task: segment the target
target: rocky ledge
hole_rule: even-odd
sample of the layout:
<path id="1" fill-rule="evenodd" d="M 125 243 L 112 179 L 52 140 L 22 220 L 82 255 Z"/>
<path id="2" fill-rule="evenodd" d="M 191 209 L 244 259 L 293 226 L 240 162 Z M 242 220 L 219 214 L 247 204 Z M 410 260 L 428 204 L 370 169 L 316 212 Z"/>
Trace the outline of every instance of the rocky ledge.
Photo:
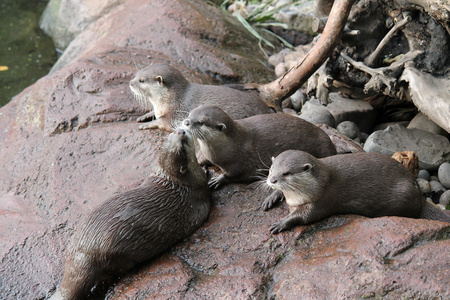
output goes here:
<path id="1" fill-rule="evenodd" d="M 201 1 L 174 0 L 156 1 L 111 1 L 103 16 L 92 18 L 92 23 L 76 36 L 53 72 L 25 90 L 0 111 L 0 177 L 0 242 L 1 299 L 44 299 L 51 295 L 62 278 L 65 246 L 80 218 L 112 195 L 138 186 L 151 174 L 161 143 L 167 134 L 159 131 L 139 131 L 135 118 L 144 113 L 133 100 L 127 84 L 137 69 L 154 61 L 169 62 L 177 66 L 192 81 L 208 83 L 241 82 L 263 82 L 272 79 L 272 72 L 260 61 L 257 43 L 217 10 Z M 254 185 L 231 185 L 214 192 L 212 209 L 208 221 L 193 235 L 164 254 L 142 265 L 117 281 L 107 293 L 107 299 L 325 299 L 386 298 L 444 299 L 449 297 L 450 243 L 450 225 L 442 222 L 393 217 L 371 219 L 357 216 L 335 216 L 309 226 L 302 226 L 278 235 L 270 235 L 269 226 L 287 214 L 287 207 L 282 205 L 268 212 L 259 209 L 265 194 Z M 94 293 L 91 298 L 102 298 Z"/>

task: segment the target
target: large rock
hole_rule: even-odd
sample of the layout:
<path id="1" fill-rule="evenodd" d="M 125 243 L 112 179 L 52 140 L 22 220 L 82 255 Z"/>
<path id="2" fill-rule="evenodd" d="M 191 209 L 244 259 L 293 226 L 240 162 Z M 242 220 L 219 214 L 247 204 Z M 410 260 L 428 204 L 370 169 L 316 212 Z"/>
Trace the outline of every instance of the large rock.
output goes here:
<path id="1" fill-rule="evenodd" d="M 258 54 L 257 45 L 249 53 L 251 60 L 237 54 L 249 48 L 238 48 L 230 54 L 223 50 L 221 42 L 227 44 L 228 34 L 209 37 L 209 28 L 192 16 L 208 16 L 206 11 L 213 9 L 199 1 L 165 0 L 163 8 L 158 1 L 133 0 L 121 5 L 88 27 L 87 31 L 102 27 L 96 22 L 121 23 L 114 31 L 105 31 L 105 37 L 91 40 L 95 45 L 86 45 L 89 50 L 79 54 L 74 62 L 47 76 L 28 88 L 0 111 L 0 247 L 1 299 L 43 299 L 52 293 L 62 277 L 66 244 L 79 220 L 112 195 L 140 185 L 152 172 L 160 145 L 167 134 L 159 131 L 139 131 L 135 119 L 142 112 L 133 101 L 127 85 L 136 70 L 133 61 L 140 67 L 154 61 L 172 62 L 192 81 L 207 82 L 233 74 L 233 79 L 252 78 L 255 82 L 270 76 L 266 69 L 253 62 Z M 110 299 L 236 299 L 293 298 L 311 299 L 323 295 L 327 298 L 359 298 L 364 296 L 403 298 L 448 298 L 449 238 L 450 225 L 439 222 L 392 217 L 372 219 L 352 216 L 338 216 L 273 237 L 268 230 L 269 225 L 289 213 L 284 205 L 266 213 L 259 209 L 265 194 L 254 185 L 230 185 L 214 193 L 213 207 L 208 221 L 193 235 L 166 253 L 140 266 L 122 278 L 110 292 Z M 162 36 L 184 31 L 184 38 L 173 39 L 163 47 L 154 50 L 146 34 L 155 38 L 155 34 L 145 30 L 157 30 Z M 240 31 L 234 34 L 244 36 L 244 45 L 252 39 Z M 204 49 L 210 49 L 203 60 L 199 59 Z M 213 26 L 227 27 L 216 19 Z M 193 57 L 192 62 L 186 63 L 186 57 Z M 193 37 L 202 37 L 203 44 Z"/>
<path id="2" fill-rule="evenodd" d="M 419 166 L 421 169 L 436 170 L 443 163 L 450 160 L 450 144 L 448 139 L 442 136 L 418 129 L 410 128 L 405 128 L 399 125 L 395 125 L 393 126 L 389 126 L 386 130 L 373 132 L 368 138 L 364 146 L 364 150 L 368 152 L 379 152 L 390 156 L 394 153 L 400 151 L 414 151 L 418 155 L 419 161 Z"/>

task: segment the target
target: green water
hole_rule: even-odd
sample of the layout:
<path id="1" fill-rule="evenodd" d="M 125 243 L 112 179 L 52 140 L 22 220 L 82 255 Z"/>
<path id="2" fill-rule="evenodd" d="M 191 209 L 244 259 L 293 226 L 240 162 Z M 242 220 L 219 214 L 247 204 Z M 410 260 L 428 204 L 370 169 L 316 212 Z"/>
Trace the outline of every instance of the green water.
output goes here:
<path id="1" fill-rule="evenodd" d="M 51 38 L 44 33 L 39 27 L 39 21 L 48 0 L 0 0 L 0 66 L 5 66 L 9 69 L 5 71 L 0 71 L 0 107 L 9 102 L 11 98 L 23 91 L 23 89 L 29 86 L 48 73 L 57 58 L 57 54 Z"/>

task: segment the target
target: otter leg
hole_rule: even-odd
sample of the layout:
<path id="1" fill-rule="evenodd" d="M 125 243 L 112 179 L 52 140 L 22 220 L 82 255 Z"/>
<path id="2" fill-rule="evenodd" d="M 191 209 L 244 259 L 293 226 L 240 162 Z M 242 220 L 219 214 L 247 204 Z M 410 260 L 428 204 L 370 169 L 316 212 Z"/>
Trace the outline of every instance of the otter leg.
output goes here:
<path id="1" fill-rule="evenodd" d="M 302 225 L 310 223 L 315 219 L 313 216 L 314 215 L 313 210 L 313 204 L 308 203 L 297 207 L 287 216 L 279 221 L 280 222 L 275 223 L 270 226 L 270 230 L 272 234 L 276 234 L 290 229 L 298 225 Z"/>
<path id="2" fill-rule="evenodd" d="M 157 119 L 152 121 L 141 125 L 140 124 L 139 129 L 143 130 L 152 129 L 160 129 L 169 131 L 173 131 L 173 128 L 167 128 L 161 118 L 159 118 Z"/>
<path id="3" fill-rule="evenodd" d="M 284 198 L 282 191 L 276 190 L 270 194 L 264 201 L 262 205 L 262 209 L 265 211 L 266 211 L 272 208 L 276 203 L 281 202 Z"/>
<path id="4" fill-rule="evenodd" d="M 150 112 L 145 114 L 137 118 L 137 122 L 143 122 L 150 121 L 154 119 L 155 119 L 155 112 L 153 111 Z"/>

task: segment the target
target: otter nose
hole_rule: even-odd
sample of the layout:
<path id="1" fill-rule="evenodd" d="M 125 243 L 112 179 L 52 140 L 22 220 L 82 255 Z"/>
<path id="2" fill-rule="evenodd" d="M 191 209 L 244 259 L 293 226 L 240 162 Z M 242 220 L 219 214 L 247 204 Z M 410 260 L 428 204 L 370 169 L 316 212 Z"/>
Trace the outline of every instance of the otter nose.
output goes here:
<path id="1" fill-rule="evenodd" d="M 273 184 L 277 183 L 277 179 L 272 177 L 270 179 L 269 177 L 269 181 L 272 185 Z"/>
<path id="2" fill-rule="evenodd" d="M 186 131 L 185 130 L 181 128 L 176 128 L 178 129 L 174 132 L 177 134 L 181 136 L 182 136 L 186 135 Z"/>
<path id="3" fill-rule="evenodd" d="M 191 126 L 190 125 L 190 120 L 189 119 L 185 119 L 183 122 L 183 125 L 187 127 Z"/>

